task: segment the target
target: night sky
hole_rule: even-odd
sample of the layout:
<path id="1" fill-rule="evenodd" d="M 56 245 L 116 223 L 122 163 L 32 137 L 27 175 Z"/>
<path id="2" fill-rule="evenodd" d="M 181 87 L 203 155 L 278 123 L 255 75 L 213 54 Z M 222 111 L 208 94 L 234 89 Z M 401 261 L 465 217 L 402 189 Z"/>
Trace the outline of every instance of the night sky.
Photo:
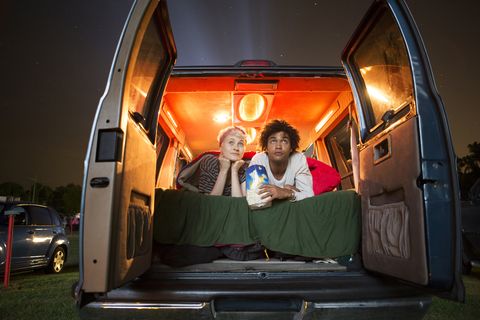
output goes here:
<path id="1" fill-rule="evenodd" d="M 54 187 L 72 182 L 80 185 L 83 173 L 83 162 L 92 122 L 99 98 L 103 93 L 116 45 L 132 1 L 111 0 L 69 1 L 60 0 L 26 1 L 5 0 L 0 2 L 0 139 L 1 146 L 0 169 L 0 182 L 13 181 L 29 187 L 33 180 Z M 253 58 L 270 59 L 281 65 L 340 65 L 340 53 L 371 2 L 366 0 L 309 1 L 305 0 L 231 0 L 177 0 L 168 2 L 171 21 L 178 52 L 177 65 L 231 65 L 240 60 Z M 480 0 L 407 1 L 425 42 L 439 91 L 445 104 L 456 151 L 459 156 L 466 155 L 468 143 L 480 140 L 480 106 L 477 96 L 480 86 L 480 67 L 478 60 L 480 53 Z"/>

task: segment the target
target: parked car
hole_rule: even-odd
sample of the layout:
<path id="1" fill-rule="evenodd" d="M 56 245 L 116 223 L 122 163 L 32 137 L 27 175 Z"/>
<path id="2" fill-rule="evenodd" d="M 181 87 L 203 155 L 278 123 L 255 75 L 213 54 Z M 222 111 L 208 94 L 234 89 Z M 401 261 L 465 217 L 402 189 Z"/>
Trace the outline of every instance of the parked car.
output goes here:
<path id="1" fill-rule="evenodd" d="M 8 225 L 9 219 L 4 212 L 16 209 L 19 213 L 14 216 L 13 241 L 12 246 L 11 267 L 10 271 L 17 271 L 44 268 L 47 272 L 58 273 L 63 270 L 69 251 L 69 241 L 66 236 L 59 214 L 53 208 L 36 204 L 17 202 L 2 202 L 0 205 L 0 273 L 4 273 L 5 269 Z"/>
<path id="2" fill-rule="evenodd" d="M 469 200 L 462 202 L 461 213 L 462 211 L 462 223 L 463 263 L 463 274 L 469 274 L 473 266 L 480 267 L 480 177 L 472 186 L 468 194 Z"/>
<path id="3" fill-rule="evenodd" d="M 150 319 L 343 319 L 354 318 L 377 319 L 420 319 L 427 311 L 432 295 L 463 302 L 464 288 L 461 276 L 461 229 L 459 193 L 454 153 L 445 111 L 436 89 L 423 43 L 404 2 L 400 0 L 380 0 L 374 2 L 340 56 L 344 67 L 304 67 L 280 66 L 268 61 L 246 61 L 230 66 L 173 67 L 176 51 L 164 1 L 135 1 L 119 43 L 105 93 L 99 103 L 86 156 L 81 214 L 81 248 L 80 277 L 75 293 L 81 318 Z M 257 151 L 259 130 L 268 120 L 282 118 L 297 128 L 301 136 L 300 149 L 311 157 L 336 167 L 342 178 L 340 189 L 324 195 L 335 195 L 356 188 L 362 207 L 341 223 L 332 224 L 327 234 L 340 231 L 347 224 L 359 227 L 352 240 L 359 244 L 347 257 L 323 256 L 329 263 L 262 258 L 254 261 L 233 261 L 226 259 L 185 267 L 169 267 L 154 255 L 154 243 L 162 236 L 158 230 L 182 232 L 190 221 L 174 211 L 166 220 L 159 213 L 188 202 L 168 203 L 163 195 L 176 188 L 175 179 L 179 169 L 207 150 L 219 148 L 215 139 L 219 129 L 228 125 L 215 122 L 217 112 L 226 115 L 230 123 L 245 126 L 251 138 L 246 151 Z M 245 209 L 243 213 L 253 225 L 262 212 Z M 321 229 L 322 224 L 307 224 L 297 235 Z M 328 244 L 307 242 L 297 246 L 318 248 Z M 219 197 L 210 201 L 239 201 L 243 200 Z M 358 130 L 348 131 L 350 119 Z M 251 98 L 260 104 L 241 103 Z M 301 201 L 322 201 L 320 196 Z M 180 234 L 193 242 L 192 234 Z M 193 223 L 194 227 L 204 228 L 205 224 Z M 337 243 L 342 248 L 345 240 L 340 238 Z M 271 219 L 274 227 L 280 219 Z M 299 239 L 290 236 L 291 244 Z M 261 245 L 270 239 L 260 238 Z"/>

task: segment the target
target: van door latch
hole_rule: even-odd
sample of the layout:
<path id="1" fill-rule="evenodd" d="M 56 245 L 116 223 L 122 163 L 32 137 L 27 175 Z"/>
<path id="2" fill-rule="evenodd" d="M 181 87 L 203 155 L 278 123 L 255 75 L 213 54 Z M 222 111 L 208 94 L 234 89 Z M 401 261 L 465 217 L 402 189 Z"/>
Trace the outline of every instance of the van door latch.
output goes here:
<path id="1" fill-rule="evenodd" d="M 90 180 L 90 186 L 93 188 L 104 188 L 108 186 L 109 184 L 109 179 L 106 177 L 95 177 Z"/>

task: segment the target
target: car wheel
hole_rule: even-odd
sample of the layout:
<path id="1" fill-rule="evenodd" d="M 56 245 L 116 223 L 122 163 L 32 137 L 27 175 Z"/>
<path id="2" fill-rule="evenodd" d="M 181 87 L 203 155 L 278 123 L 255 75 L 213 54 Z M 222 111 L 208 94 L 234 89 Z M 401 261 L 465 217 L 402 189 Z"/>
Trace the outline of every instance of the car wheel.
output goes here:
<path id="1" fill-rule="evenodd" d="M 50 260 L 50 262 L 47 268 L 47 272 L 52 273 L 58 273 L 62 271 L 66 260 L 66 253 L 64 248 L 62 247 L 59 247 L 55 248 L 54 252 Z"/>

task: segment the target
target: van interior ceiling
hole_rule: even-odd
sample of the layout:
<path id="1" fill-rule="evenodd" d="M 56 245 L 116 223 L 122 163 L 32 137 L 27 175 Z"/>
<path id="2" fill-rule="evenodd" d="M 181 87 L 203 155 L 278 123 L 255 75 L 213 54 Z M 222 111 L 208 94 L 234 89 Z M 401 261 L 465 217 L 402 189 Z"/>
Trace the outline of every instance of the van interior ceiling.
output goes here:
<path id="1" fill-rule="evenodd" d="M 342 78 L 316 77 L 282 77 L 282 79 L 266 78 L 259 80 L 245 80 L 230 76 L 200 77 L 179 77 L 171 76 L 166 89 L 162 114 L 170 128 L 172 133 L 177 133 L 179 143 L 187 145 L 193 158 L 205 151 L 218 149 L 216 138 L 217 134 L 220 129 L 233 123 L 248 128 L 255 128 L 257 135 L 261 128 L 270 119 L 284 119 L 298 129 L 301 137 L 300 150 L 306 149 L 319 135 L 323 128 L 316 130 L 316 126 L 329 111 L 339 112 L 352 101 L 351 91 L 347 80 Z M 253 93 L 262 94 L 266 103 L 265 110 L 257 121 L 242 121 L 238 116 L 238 105 L 242 96 Z M 248 144 L 246 151 L 256 151 L 256 142 Z M 214 117 L 223 115 L 225 122 L 215 122 Z"/>

